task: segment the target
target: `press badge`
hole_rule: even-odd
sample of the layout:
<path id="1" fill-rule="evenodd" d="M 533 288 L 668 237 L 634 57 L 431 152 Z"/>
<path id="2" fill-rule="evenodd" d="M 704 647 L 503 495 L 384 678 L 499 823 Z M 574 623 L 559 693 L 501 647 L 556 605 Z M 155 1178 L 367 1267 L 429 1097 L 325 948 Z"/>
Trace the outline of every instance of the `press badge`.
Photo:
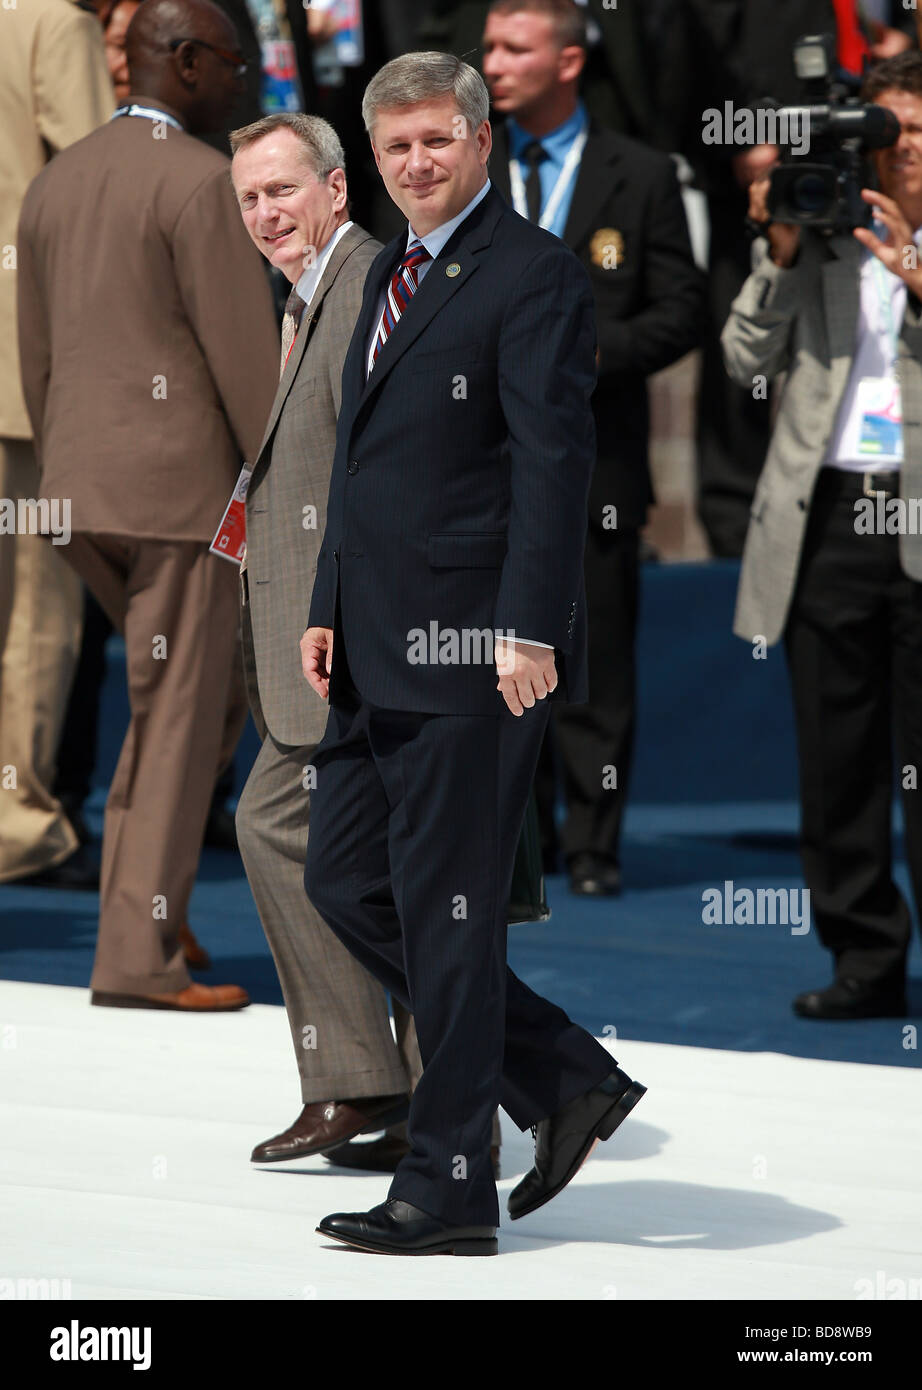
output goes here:
<path id="1" fill-rule="evenodd" d="M 210 552 L 239 565 L 244 564 L 246 553 L 246 525 L 245 502 L 251 476 L 253 471 L 251 466 L 244 463 L 225 511 L 221 522 L 209 548 Z"/>
<path id="2" fill-rule="evenodd" d="M 873 457 L 880 460 L 901 461 L 903 456 L 901 392 L 898 381 L 885 378 L 864 378 L 858 385 L 857 401 L 860 424 L 858 454 L 863 457 Z"/>

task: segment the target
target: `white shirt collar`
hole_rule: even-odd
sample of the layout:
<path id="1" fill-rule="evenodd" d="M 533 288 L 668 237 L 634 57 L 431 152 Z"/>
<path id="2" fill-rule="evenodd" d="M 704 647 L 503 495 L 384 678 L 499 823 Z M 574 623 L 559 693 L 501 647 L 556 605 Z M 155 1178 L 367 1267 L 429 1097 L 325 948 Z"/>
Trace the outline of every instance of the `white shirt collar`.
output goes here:
<path id="1" fill-rule="evenodd" d="M 434 260 L 457 228 L 490 191 L 491 183 L 488 177 L 485 184 L 458 215 L 425 235 L 418 238 Z M 413 231 L 412 226 L 408 224 L 407 248 L 418 235 Z"/>
<path id="2" fill-rule="evenodd" d="M 303 272 L 296 285 L 297 292 L 306 305 L 309 305 L 332 253 L 338 243 L 347 230 L 353 226 L 353 222 L 349 220 L 338 227 L 320 252 L 314 264 Z"/>

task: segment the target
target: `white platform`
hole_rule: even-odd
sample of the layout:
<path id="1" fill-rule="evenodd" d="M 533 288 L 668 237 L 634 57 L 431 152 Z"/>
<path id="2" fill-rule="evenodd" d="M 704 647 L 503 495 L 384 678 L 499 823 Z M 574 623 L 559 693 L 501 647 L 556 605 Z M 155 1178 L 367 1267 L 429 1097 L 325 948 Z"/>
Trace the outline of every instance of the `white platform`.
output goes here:
<path id="1" fill-rule="evenodd" d="M 387 1177 L 345 1175 L 318 1159 L 257 1170 L 247 1161 L 252 1145 L 289 1124 L 301 1108 L 286 1019 L 281 1009 L 256 1005 L 238 1015 L 203 1017 L 91 1008 L 82 989 L 0 983 L 0 1279 L 69 1280 L 72 1298 L 344 1299 L 855 1299 L 880 1279 L 922 1281 L 919 1075 L 915 1069 L 876 1067 L 618 1041 L 617 1059 L 650 1090 L 635 1113 L 551 1204 L 519 1222 L 502 1225 L 498 1259 L 391 1259 L 328 1245 L 313 1228 L 329 1211 L 366 1209 L 386 1197 Z M 502 1199 L 531 1163 L 532 1143 L 504 1116 Z"/>

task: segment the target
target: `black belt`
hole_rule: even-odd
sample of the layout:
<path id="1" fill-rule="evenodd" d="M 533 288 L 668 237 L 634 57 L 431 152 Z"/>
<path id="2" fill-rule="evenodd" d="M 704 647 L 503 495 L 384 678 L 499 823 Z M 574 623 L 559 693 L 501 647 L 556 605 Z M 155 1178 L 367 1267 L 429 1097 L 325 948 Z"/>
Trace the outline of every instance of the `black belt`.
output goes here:
<path id="1" fill-rule="evenodd" d="M 827 466 L 821 469 L 818 479 L 818 486 L 825 491 L 853 497 L 875 497 L 879 495 L 886 497 L 898 496 L 900 491 L 900 470 L 893 470 L 860 472 Z"/>

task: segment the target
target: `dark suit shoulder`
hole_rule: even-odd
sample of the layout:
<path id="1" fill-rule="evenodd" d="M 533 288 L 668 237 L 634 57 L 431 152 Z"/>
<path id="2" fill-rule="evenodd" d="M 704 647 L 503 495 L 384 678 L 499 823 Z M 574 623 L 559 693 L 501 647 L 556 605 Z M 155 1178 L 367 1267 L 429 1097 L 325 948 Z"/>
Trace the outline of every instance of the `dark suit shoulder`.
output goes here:
<path id="1" fill-rule="evenodd" d="M 384 248 L 380 242 L 361 228 L 356 225 L 349 231 L 359 233 L 361 239 L 356 238 L 355 244 L 350 248 L 342 267 L 342 274 L 354 274 L 360 271 L 364 276 Z"/>
<path id="2" fill-rule="evenodd" d="M 497 194 L 501 209 L 497 219 L 494 246 L 501 250 L 514 249 L 514 255 L 528 258 L 531 263 L 538 256 L 547 256 L 555 260 L 579 263 L 579 259 L 565 242 L 553 233 L 522 217 Z"/>
<path id="3" fill-rule="evenodd" d="M 652 181 L 657 181 L 675 170 L 674 162 L 670 155 L 655 149 L 638 140 L 606 128 L 592 125 L 587 142 L 587 148 L 591 143 L 605 158 L 623 160 L 629 168 L 631 178 L 639 177 Z"/>

